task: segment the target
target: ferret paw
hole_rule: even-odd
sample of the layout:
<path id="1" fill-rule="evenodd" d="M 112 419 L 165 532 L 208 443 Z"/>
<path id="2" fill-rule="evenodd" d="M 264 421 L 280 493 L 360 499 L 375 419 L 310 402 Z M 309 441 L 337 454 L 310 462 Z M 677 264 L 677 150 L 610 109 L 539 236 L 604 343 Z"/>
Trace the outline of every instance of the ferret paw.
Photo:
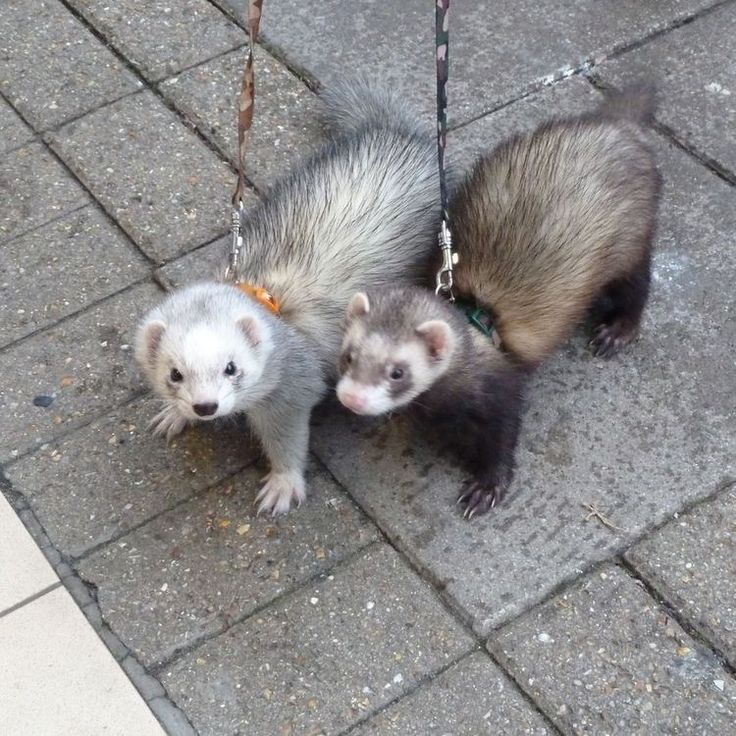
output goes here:
<path id="1" fill-rule="evenodd" d="M 175 436 L 181 433 L 187 426 L 188 420 L 179 413 L 173 405 L 167 405 L 164 409 L 155 416 L 148 424 L 148 428 L 156 436 L 166 435 L 167 440 L 171 440 Z"/>
<path id="2" fill-rule="evenodd" d="M 286 514 L 290 511 L 292 500 L 299 506 L 306 499 L 306 486 L 303 476 L 299 473 L 295 472 L 279 473 L 272 471 L 265 477 L 266 481 L 257 496 L 256 501 L 260 501 L 257 513 L 258 516 L 263 512 L 271 511 L 272 515 Z"/>
<path id="3" fill-rule="evenodd" d="M 593 336 L 589 343 L 589 347 L 593 355 L 597 357 L 610 358 L 616 354 L 636 337 L 637 329 L 620 320 L 616 320 L 611 323 L 604 323 L 595 328 Z"/>
<path id="4" fill-rule="evenodd" d="M 506 491 L 506 486 L 502 484 L 498 484 L 490 486 L 483 485 L 476 481 L 471 480 L 466 482 L 457 499 L 457 504 L 464 508 L 463 517 L 469 520 L 476 516 L 484 514 L 502 501 Z"/>

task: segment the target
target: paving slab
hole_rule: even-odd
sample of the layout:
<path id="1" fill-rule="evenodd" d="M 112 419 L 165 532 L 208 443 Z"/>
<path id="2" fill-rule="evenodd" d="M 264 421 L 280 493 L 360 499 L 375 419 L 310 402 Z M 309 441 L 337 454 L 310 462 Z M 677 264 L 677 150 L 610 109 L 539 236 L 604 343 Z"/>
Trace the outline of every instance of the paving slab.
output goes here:
<path id="1" fill-rule="evenodd" d="M 418 684 L 424 678 L 454 662 L 474 646 L 471 641 L 423 582 L 408 569 L 393 549 L 376 544 L 357 559 L 226 631 L 160 672 L 164 686 L 179 706 L 184 708 L 201 736 L 239 733 L 302 734 L 338 733 Z"/>
<path id="2" fill-rule="evenodd" d="M 445 163 L 460 172 L 468 171 L 477 157 L 490 152 L 494 147 L 513 135 L 533 130 L 539 123 L 551 117 L 577 115 L 594 110 L 603 101 L 603 96 L 584 77 L 576 76 L 549 86 L 539 93 L 530 95 L 498 112 L 483 117 L 467 125 L 449 131 Z"/>
<path id="3" fill-rule="evenodd" d="M 156 278 L 169 290 L 200 281 L 220 278 L 226 265 L 232 237 L 228 235 L 170 262 L 156 271 Z"/>
<path id="4" fill-rule="evenodd" d="M 0 242 L 4 243 L 11 238 L 32 230 L 49 221 L 87 204 L 91 201 L 83 189 L 42 143 L 32 143 L 4 155 L 0 164 L 0 195 L 3 205 L 0 215 Z"/>
<path id="5" fill-rule="evenodd" d="M 149 270 L 145 260 L 119 230 L 94 205 L 89 205 L 9 242 L 0 251 L 0 346 L 24 336 L 115 292 L 144 277 Z"/>
<path id="6" fill-rule="evenodd" d="M 626 558 L 643 578 L 686 620 L 696 628 L 726 656 L 731 666 L 736 670 L 736 491 L 733 483 L 712 501 L 704 504 L 672 521 L 660 530 L 626 552 Z"/>
<path id="7" fill-rule="evenodd" d="M 235 178 L 229 168 L 151 92 L 146 91 L 123 99 L 90 114 L 64 127 L 52 137 L 54 147 L 121 226 L 149 256 L 164 262 L 226 232 L 229 227 L 229 209 Z"/>
<path id="8" fill-rule="evenodd" d="M 170 658 L 176 652 L 217 633 L 378 538 L 374 528 L 321 467 L 312 465 L 308 478 L 310 489 L 309 500 L 298 513 L 286 517 L 256 516 L 255 498 L 264 471 L 252 468 L 150 522 L 83 561 L 77 570 L 83 579 L 96 585 L 103 617 L 145 665 L 150 666 Z"/>
<path id="9" fill-rule="evenodd" d="M 23 121 L 20 117 L 4 99 L 0 98 L 0 154 L 3 155 L 30 141 L 34 136 L 34 132 Z"/>
<path id="10" fill-rule="evenodd" d="M 0 89 L 28 121 L 38 130 L 52 127 L 139 88 L 141 83 L 94 35 L 57 0 L 8 0 L 0 5 L 0 35 L 3 39 L 3 66 L 0 75 Z"/>
<path id="11" fill-rule="evenodd" d="M 450 38 L 451 77 L 449 91 L 451 124 L 466 121 L 517 96 L 550 75 L 557 75 L 590 59 L 599 59 L 714 4 L 714 0 L 666 0 L 653 4 L 628 0 L 614 4 L 602 4 L 593 0 L 580 0 L 563 4 L 549 0 L 526 2 L 480 0 L 472 3 L 458 3 L 452 7 Z M 430 119 L 434 119 L 434 8 L 422 0 L 404 0 L 399 10 L 395 3 L 367 3 L 356 0 L 326 0 L 315 7 L 291 0 L 264 6 L 262 29 L 265 39 L 291 62 L 325 84 L 349 72 L 367 71 L 396 87 Z M 217 0 L 242 18 L 244 0 Z"/>
<path id="12" fill-rule="evenodd" d="M 618 734 L 661 733 L 695 736 L 730 733 L 736 720 L 736 682 L 724 670 L 713 653 L 692 640 L 640 586 L 619 568 L 607 566 L 496 634 L 489 642 L 490 649 L 564 734 Z"/>
<path id="13" fill-rule="evenodd" d="M 402 419 L 372 423 L 336 410 L 312 434 L 313 449 L 339 480 L 404 552 L 441 586 L 478 633 L 483 634 L 531 606 L 564 581 L 580 574 L 591 564 L 622 550 L 654 524 L 661 523 L 691 500 L 708 495 L 735 474 L 736 434 L 733 430 L 736 400 L 733 390 L 733 355 L 722 346 L 736 344 L 736 323 L 722 318 L 736 309 L 736 294 L 721 285 L 736 279 L 736 259 L 731 243 L 736 224 L 736 192 L 681 151 L 658 145 L 666 181 L 656 248 L 653 291 L 639 340 L 616 359 L 606 362 L 590 357 L 580 332 L 540 371 L 529 387 L 529 400 L 517 459 L 519 468 L 510 496 L 495 512 L 467 524 L 454 505 L 463 474 Z M 497 118 L 499 130 L 520 118 L 512 105 L 484 122 L 483 141 Z M 591 507 L 602 512 L 610 528 L 591 512 Z"/>
<path id="14" fill-rule="evenodd" d="M 77 736 L 81 734 L 103 734 L 111 736 L 163 736 L 164 732 L 130 681 L 86 620 L 66 590 L 58 588 L 0 619 L 0 649 L 3 653 L 3 685 L 0 689 L 0 711 L 3 715 L 3 731 L 7 734 L 33 734 L 37 736 Z"/>
<path id="15" fill-rule="evenodd" d="M 134 329 L 142 311 L 160 298 L 160 291 L 152 285 L 144 284 L 99 303 L 91 310 L 64 321 L 0 352 L 0 375 L 4 376 L 0 389 L 0 412 L 5 420 L 0 425 L 0 461 L 6 461 L 42 442 L 48 441 L 130 399 L 143 388 L 133 363 L 131 345 Z"/>
<path id="16" fill-rule="evenodd" d="M 75 557 L 142 523 L 195 493 L 214 485 L 252 462 L 259 453 L 242 423 L 234 422 L 193 426 L 167 444 L 162 438 L 154 438 L 147 430 L 148 423 L 158 410 L 159 403 L 154 397 L 147 396 L 119 408 L 87 426 L 33 453 L 7 468 L 6 473 L 14 488 L 28 500 L 52 541 L 63 553 Z"/>
<path id="17" fill-rule="evenodd" d="M 92 25 L 149 80 L 158 80 L 224 52 L 245 42 L 244 31 L 229 21 L 223 13 L 205 0 L 179 0 L 175 3 L 165 0 L 155 0 L 142 3 L 132 1 L 110 3 L 106 0 L 70 0 L 72 5 Z"/>
<path id="18" fill-rule="evenodd" d="M 0 614 L 57 582 L 58 578 L 42 553 L 4 496 L 0 492 Z"/>
<path id="19" fill-rule="evenodd" d="M 620 86 L 632 80 L 647 76 L 656 80 L 660 93 L 658 119 L 671 128 L 682 142 L 736 175 L 736 142 L 733 135 L 736 121 L 736 5 L 729 3 L 720 9 L 657 39 L 617 59 L 604 64 L 596 71 L 604 82 Z"/>
<path id="20" fill-rule="evenodd" d="M 484 653 L 478 652 L 470 655 L 435 678 L 350 733 L 353 736 L 478 736 L 483 733 L 498 736 L 539 736 L 555 733 L 530 703 L 526 701 L 517 688 L 499 668 Z"/>
<path id="21" fill-rule="evenodd" d="M 318 102 L 315 94 L 258 45 L 255 55 L 257 91 L 255 113 L 247 157 L 247 177 L 259 187 L 264 187 L 275 179 L 277 174 L 285 172 L 296 159 L 310 151 L 324 135 L 318 121 Z M 237 113 L 245 50 L 240 49 L 186 71 L 160 85 L 161 91 L 209 138 L 225 153 L 233 163 L 237 163 Z"/>

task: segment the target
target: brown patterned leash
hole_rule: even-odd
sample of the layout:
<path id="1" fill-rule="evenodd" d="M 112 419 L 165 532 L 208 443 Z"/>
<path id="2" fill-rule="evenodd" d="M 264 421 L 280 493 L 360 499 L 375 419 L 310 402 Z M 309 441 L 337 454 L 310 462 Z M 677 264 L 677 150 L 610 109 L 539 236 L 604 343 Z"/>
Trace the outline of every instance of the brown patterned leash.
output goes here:
<path id="1" fill-rule="evenodd" d="M 447 123 L 447 84 L 449 72 L 449 10 L 450 0 L 435 0 L 436 61 L 437 97 L 437 142 L 442 222 L 438 240 L 442 255 L 442 264 L 436 276 L 436 293 L 443 293 L 454 302 L 453 285 L 453 266 L 458 263 L 458 253 L 453 251 L 448 208 L 448 199 L 445 168 L 445 158 Z"/>
<path id="2" fill-rule="evenodd" d="M 236 269 L 242 248 L 241 221 L 244 207 L 245 185 L 245 157 L 249 141 L 253 118 L 255 93 L 254 74 L 254 49 L 258 37 L 262 10 L 263 0 L 249 0 L 247 21 L 248 33 L 248 49 L 239 98 L 238 127 L 238 178 L 232 201 L 233 205 L 232 220 L 232 242 L 225 279 L 235 278 Z"/>

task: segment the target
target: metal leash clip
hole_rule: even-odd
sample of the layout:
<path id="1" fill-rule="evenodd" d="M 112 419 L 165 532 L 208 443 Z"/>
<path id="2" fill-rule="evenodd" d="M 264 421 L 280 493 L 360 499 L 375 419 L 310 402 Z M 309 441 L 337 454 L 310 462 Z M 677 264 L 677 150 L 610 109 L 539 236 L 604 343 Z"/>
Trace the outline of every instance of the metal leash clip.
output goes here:
<path id="1" fill-rule="evenodd" d="M 241 230 L 241 226 L 243 210 L 243 203 L 240 199 L 237 211 L 233 209 L 231 217 L 231 226 L 232 238 L 228 264 L 226 268 L 225 275 L 225 280 L 235 280 L 240 253 L 242 249 L 243 241 Z"/>
<path id="2" fill-rule="evenodd" d="M 439 246 L 442 253 L 442 264 L 437 273 L 436 280 L 436 294 L 444 293 L 449 297 L 450 301 L 454 301 L 453 286 L 453 266 L 457 264 L 459 259 L 457 253 L 452 251 L 452 235 L 446 221 L 443 220 L 440 233 L 438 235 Z"/>

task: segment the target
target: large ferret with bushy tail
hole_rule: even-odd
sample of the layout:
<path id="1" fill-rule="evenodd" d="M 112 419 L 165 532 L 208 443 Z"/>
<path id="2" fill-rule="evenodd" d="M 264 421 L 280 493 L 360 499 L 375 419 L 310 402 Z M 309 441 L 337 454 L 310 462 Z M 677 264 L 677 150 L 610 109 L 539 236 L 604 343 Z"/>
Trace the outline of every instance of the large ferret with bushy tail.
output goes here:
<path id="1" fill-rule="evenodd" d="M 243 218 L 243 256 L 235 274 L 238 281 L 247 283 L 258 300 L 227 283 L 203 283 L 175 292 L 145 318 L 139 330 L 135 354 L 144 373 L 166 405 L 153 421 L 157 431 L 172 436 L 191 422 L 245 412 L 270 461 L 271 471 L 258 497 L 261 509 L 283 514 L 305 498 L 304 470 L 307 456 L 310 412 L 334 379 L 345 309 L 355 290 L 398 282 L 420 282 L 433 256 L 439 216 L 439 188 L 434 141 L 430 130 L 425 131 L 409 113 L 403 100 L 360 80 L 328 89 L 323 97 L 336 136 L 300 167 L 275 185 L 263 202 Z M 262 298 L 267 292 L 281 307 L 277 317 Z"/>
<path id="2" fill-rule="evenodd" d="M 455 291 L 474 321 L 495 339 L 483 335 L 458 308 L 424 290 L 391 288 L 356 293 L 349 306 L 337 390 L 341 402 L 356 413 L 376 415 L 410 403 L 458 442 L 473 475 L 458 497 L 469 518 L 496 505 L 512 480 L 525 377 L 563 342 L 574 327 L 590 313 L 596 321 L 590 345 L 594 355 L 610 357 L 635 337 L 649 292 L 651 251 L 662 181 L 643 129 L 654 113 L 654 91 L 643 87 L 609 95 L 598 110 L 578 117 L 549 121 L 530 133 L 511 138 L 481 158 L 453 196 L 450 208 L 453 234 L 460 260 L 454 272 Z"/>

